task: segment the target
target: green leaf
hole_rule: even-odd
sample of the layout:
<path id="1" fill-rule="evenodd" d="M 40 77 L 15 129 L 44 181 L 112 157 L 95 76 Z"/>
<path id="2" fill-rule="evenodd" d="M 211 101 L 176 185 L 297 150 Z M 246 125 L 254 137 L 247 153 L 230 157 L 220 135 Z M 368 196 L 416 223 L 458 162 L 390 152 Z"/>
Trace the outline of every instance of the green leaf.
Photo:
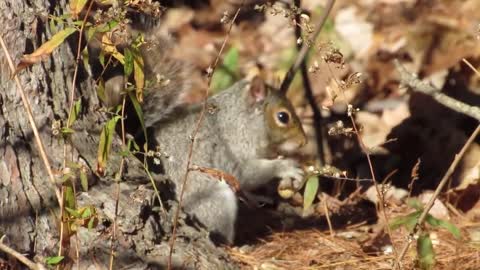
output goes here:
<path id="1" fill-rule="evenodd" d="M 60 263 L 64 258 L 64 256 L 56 256 L 52 257 L 46 257 L 46 264 L 51 265 L 56 265 Z"/>
<path id="2" fill-rule="evenodd" d="M 72 186 L 66 186 L 65 189 L 64 193 L 65 195 L 65 207 L 68 207 L 74 209 L 76 208 L 76 205 L 75 194 Z"/>
<path id="3" fill-rule="evenodd" d="M 238 49 L 232 46 L 226 54 L 221 65 L 216 69 L 212 77 L 212 89 L 216 92 L 227 88 L 233 84 L 237 80 L 239 67 L 238 63 L 239 55 Z"/>
<path id="4" fill-rule="evenodd" d="M 103 68 L 105 68 L 105 52 L 102 50 L 99 54 L 98 59 Z"/>
<path id="5" fill-rule="evenodd" d="M 81 216 L 80 212 L 75 209 L 69 208 L 70 207 L 65 207 L 65 210 L 72 216 L 76 218 L 81 218 Z"/>
<path id="6" fill-rule="evenodd" d="M 73 107 L 72 106 L 72 111 L 70 112 L 69 117 L 67 124 L 68 127 L 72 126 L 75 121 L 76 121 L 81 110 L 81 99 L 80 99 L 76 102 L 75 103 Z"/>
<path id="7" fill-rule="evenodd" d="M 120 156 L 122 157 L 126 157 L 130 156 L 131 152 L 130 153 L 129 148 L 126 147 L 122 147 L 122 149 L 119 153 Z"/>
<path id="8" fill-rule="evenodd" d="M 214 93 L 216 93 L 231 86 L 235 81 L 231 73 L 230 73 L 223 68 L 221 67 L 220 67 L 215 70 L 215 72 L 212 77 L 212 89 Z"/>
<path id="9" fill-rule="evenodd" d="M 55 20 L 51 19 L 49 21 L 49 27 L 51 32 L 53 33 L 57 32 L 57 29 L 55 24 Z"/>
<path id="10" fill-rule="evenodd" d="M 91 217 L 93 212 L 92 211 L 90 207 L 86 207 L 82 209 L 81 218 L 85 218 L 83 219 Z"/>
<path id="11" fill-rule="evenodd" d="M 131 138 L 129 138 L 127 144 L 127 149 L 128 153 L 131 153 L 132 146 L 134 151 L 139 151 L 140 149 L 137 143 Z"/>
<path id="12" fill-rule="evenodd" d="M 64 21 L 65 21 L 71 18 L 71 14 L 67 13 L 65 13 L 57 17 L 58 20 L 63 22 Z"/>
<path id="13" fill-rule="evenodd" d="M 99 82 L 97 88 L 97 95 L 101 101 L 105 103 L 106 99 L 105 92 L 105 84 L 103 79 L 101 78 L 100 77 Z"/>
<path id="14" fill-rule="evenodd" d="M 145 41 L 144 36 L 142 33 L 139 33 L 135 38 L 132 43 L 132 48 L 139 49 L 144 43 L 145 45 Z"/>
<path id="15" fill-rule="evenodd" d="M 428 214 L 426 218 L 426 222 L 430 224 L 431 226 L 436 227 L 441 227 L 449 231 L 455 238 L 460 239 L 461 237 L 461 233 L 459 229 L 453 224 L 449 222 L 444 220 L 438 219 L 429 214 Z"/>
<path id="16" fill-rule="evenodd" d="M 121 117 L 119 116 L 115 116 L 106 123 L 102 130 L 100 137 L 99 145 L 98 149 L 97 158 L 98 167 L 97 170 L 103 170 L 106 166 L 106 165 L 110 151 L 116 124 Z"/>
<path id="17" fill-rule="evenodd" d="M 304 204 L 303 206 L 304 210 L 308 209 L 312 204 L 317 194 L 318 189 L 319 185 L 319 180 L 318 176 L 315 175 L 308 178 L 306 184 L 304 194 Z"/>
<path id="18" fill-rule="evenodd" d="M 136 97 L 132 92 L 133 91 L 128 91 L 128 94 L 130 99 L 132 103 L 136 114 L 138 118 L 144 134 L 146 143 L 148 143 L 147 133 L 146 131 L 146 127 L 144 123 L 144 117 L 141 105 L 140 104 Z"/>
<path id="19" fill-rule="evenodd" d="M 417 252 L 419 265 L 420 269 L 425 270 L 432 270 L 435 264 L 435 253 L 433 247 L 433 245 L 428 233 L 422 233 L 417 240 Z"/>
<path id="20" fill-rule="evenodd" d="M 124 62 L 125 60 L 124 66 L 124 70 L 125 78 L 128 78 L 131 74 L 133 71 L 134 66 L 134 62 L 133 55 L 130 49 L 126 48 L 124 50 Z"/>
<path id="21" fill-rule="evenodd" d="M 409 214 L 405 216 L 396 217 L 391 221 L 390 226 L 391 229 L 394 230 L 402 226 L 404 226 L 409 230 L 413 229 L 413 228 L 418 220 L 422 212 L 423 211 L 416 211 L 414 212 Z"/>
<path id="22" fill-rule="evenodd" d="M 88 221 L 87 228 L 90 230 L 94 228 L 96 223 L 96 218 L 94 217 L 92 218 Z"/>
<path id="23" fill-rule="evenodd" d="M 69 161 L 66 162 L 67 167 L 76 169 L 80 169 L 81 167 L 82 166 L 78 163 L 73 162 Z"/>
<path id="24" fill-rule="evenodd" d="M 118 25 L 118 21 L 112 20 L 111 20 L 97 27 L 96 28 L 96 32 L 103 33 L 110 31 L 116 26 Z"/>
<path id="25" fill-rule="evenodd" d="M 85 30 L 86 36 L 86 42 L 89 43 L 92 38 L 97 31 L 98 28 L 96 27 L 90 27 Z M 87 45 L 86 47 L 88 47 Z"/>
<path id="26" fill-rule="evenodd" d="M 139 151 L 140 151 L 140 147 L 139 146 L 136 142 L 137 141 L 131 140 L 133 143 L 134 150 Z"/>
<path id="27" fill-rule="evenodd" d="M 237 71 L 238 73 L 238 65 L 239 53 L 237 48 L 233 47 L 229 49 L 229 50 L 226 54 L 223 61 L 223 66 L 231 72 L 235 74 Z"/>
<path id="28" fill-rule="evenodd" d="M 412 208 L 413 208 L 418 211 L 423 211 L 424 207 L 423 205 L 418 199 L 410 198 L 411 199 L 407 200 L 407 205 Z"/>
<path id="29" fill-rule="evenodd" d="M 73 129 L 65 127 L 62 127 L 61 129 L 61 133 L 65 135 L 69 134 L 73 134 L 75 131 Z"/>
<path id="30" fill-rule="evenodd" d="M 88 190 L 88 181 L 86 173 L 81 169 L 80 170 L 80 183 L 82 187 L 82 188 L 86 193 Z"/>
<path id="31" fill-rule="evenodd" d="M 144 62 L 143 57 L 138 48 L 135 48 L 132 52 L 134 68 L 134 69 L 135 90 L 137 99 L 139 102 L 143 102 L 143 92 L 145 84 L 144 66 Z"/>

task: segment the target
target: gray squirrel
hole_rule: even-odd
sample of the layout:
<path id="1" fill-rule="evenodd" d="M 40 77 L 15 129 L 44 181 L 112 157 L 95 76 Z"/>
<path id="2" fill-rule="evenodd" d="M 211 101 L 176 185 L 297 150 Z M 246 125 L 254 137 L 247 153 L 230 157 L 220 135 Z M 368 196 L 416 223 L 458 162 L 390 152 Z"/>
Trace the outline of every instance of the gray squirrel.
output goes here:
<path id="1" fill-rule="evenodd" d="M 264 185 L 275 178 L 300 183 L 303 179 L 303 171 L 294 160 L 274 158 L 279 153 L 288 153 L 307 143 L 305 133 L 292 105 L 284 95 L 266 85 L 258 76 L 251 81 L 242 80 L 225 90 L 207 99 L 208 109 L 197 135 L 193 150 L 192 164 L 200 167 L 214 169 L 234 176 L 238 180 L 241 191 L 250 191 Z M 144 123 L 153 130 L 153 135 L 162 155 L 160 159 L 165 177 L 175 183 L 175 191 L 178 199 L 183 183 L 192 133 L 197 123 L 202 105 L 186 105 L 184 99 L 189 91 L 188 66 L 168 56 L 168 47 L 165 37 L 155 32 L 145 34 L 147 45 L 141 50 L 145 63 L 145 78 L 151 85 L 145 89 L 143 107 Z M 232 244 L 234 240 L 238 203 L 236 194 L 228 184 L 207 173 L 193 170 L 189 174 L 189 178 L 185 187 L 182 206 L 186 213 L 193 216 L 212 233 L 228 244 Z M 105 83 L 106 96 L 115 97 L 123 88 L 124 77 L 116 76 Z M 109 105 L 120 102 L 118 98 L 110 98 Z"/>

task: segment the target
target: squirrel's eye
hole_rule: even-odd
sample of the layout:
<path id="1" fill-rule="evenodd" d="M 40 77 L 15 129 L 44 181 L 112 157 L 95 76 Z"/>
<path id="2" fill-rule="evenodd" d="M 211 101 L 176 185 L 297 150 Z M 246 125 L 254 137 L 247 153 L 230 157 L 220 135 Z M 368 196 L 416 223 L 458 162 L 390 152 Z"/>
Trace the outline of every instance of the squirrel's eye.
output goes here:
<path id="1" fill-rule="evenodd" d="M 277 116 L 278 121 L 282 124 L 286 124 L 285 125 L 289 123 L 290 117 L 289 113 L 284 111 L 280 111 L 282 112 L 278 112 L 276 116 Z"/>

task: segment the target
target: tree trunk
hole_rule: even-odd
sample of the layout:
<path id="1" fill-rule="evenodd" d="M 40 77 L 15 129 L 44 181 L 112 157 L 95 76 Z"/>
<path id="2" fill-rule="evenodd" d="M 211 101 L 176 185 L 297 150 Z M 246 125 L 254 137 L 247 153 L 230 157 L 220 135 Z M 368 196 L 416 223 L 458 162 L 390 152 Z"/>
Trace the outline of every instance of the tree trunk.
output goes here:
<path id="1" fill-rule="evenodd" d="M 115 248 L 115 260 L 113 269 L 133 269 L 164 268 L 169 249 L 168 242 L 172 227 L 173 207 L 165 213 L 153 211 L 154 193 L 148 185 L 139 185 L 148 181 L 139 161 L 131 158 L 127 162 L 127 170 L 119 187 L 112 179 L 120 164 L 119 150 L 121 142 L 117 135 L 114 139 L 106 177 L 99 178 L 95 174 L 97 150 L 101 128 L 107 119 L 106 115 L 99 111 L 100 105 L 95 90 L 94 82 L 81 65 L 75 87 L 75 100 L 82 99 L 82 109 L 79 118 L 72 127 L 75 131 L 67 145 L 66 160 L 82 164 L 87 167 L 90 186 L 88 192 L 82 192 L 77 187 L 76 202 L 78 207 L 94 205 L 100 218 L 98 226 L 90 230 L 80 227 L 76 235 L 64 241 L 65 257 L 63 267 L 77 266 L 81 269 L 107 269 L 109 261 L 114 220 L 117 188 L 120 187 Z M 36 145 L 26 112 L 16 88 L 2 50 L 0 56 L 0 233 L 4 237 L 3 243 L 32 258 L 58 255 L 60 238 L 59 234 L 60 212 L 53 185 L 50 181 Z M 62 171 L 64 160 L 64 140 L 52 135 L 52 124 L 56 119 L 66 123 L 75 64 L 75 54 L 79 35 L 72 35 L 65 43 L 53 51 L 52 55 L 41 62 L 20 72 L 18 76 L 30 102 L 37 127 L 54 171 Z M 23 54 L 32 52 L 52 36 L 47 15 L 59 16 L 69 12 L 67 1 L 29 0 L 0 0 L 0 35 L 5 41 L 11 57 L 17 65 Z M 190 227 L 180 220 L 173 261 L 179 267 L 197 269 L 221 269 L 232 268 L 225 253 L 210 242 L 205 231 Z"/>

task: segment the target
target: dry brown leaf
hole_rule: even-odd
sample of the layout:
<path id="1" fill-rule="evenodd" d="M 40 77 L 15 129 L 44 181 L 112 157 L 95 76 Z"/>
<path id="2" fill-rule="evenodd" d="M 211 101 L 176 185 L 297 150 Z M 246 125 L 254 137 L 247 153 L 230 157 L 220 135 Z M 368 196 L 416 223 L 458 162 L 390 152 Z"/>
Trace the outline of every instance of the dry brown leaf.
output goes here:
<path id="1" fill-rule="evenodd" d="M 24 55 L 17 66 L 15 71 L 13 75 L 17 74 L 21 70 L 33 64 L 37 63 L 41 61 L 50 55 L 53 51 L 55 49 L 64 42 L 65 39 L 72 34 L 78 30 L 72 27 L 68 27 L 58 32 L 48 41 L 43 44 L 36 50 L 30 54 Z"/>
<path id="2" fill-rule="evenodd" d="M 214 177 L 221 181 L 225 181 L 232 189 L 235 193 L 240 191 L 240 184 L 238 180 L 232 175 L 224 172 L 217 169 L 209 168 L 206 167 L 192 166 L 191 170 L 194 171 L 199 171 L 203 173 L 205 173 Z"/>

